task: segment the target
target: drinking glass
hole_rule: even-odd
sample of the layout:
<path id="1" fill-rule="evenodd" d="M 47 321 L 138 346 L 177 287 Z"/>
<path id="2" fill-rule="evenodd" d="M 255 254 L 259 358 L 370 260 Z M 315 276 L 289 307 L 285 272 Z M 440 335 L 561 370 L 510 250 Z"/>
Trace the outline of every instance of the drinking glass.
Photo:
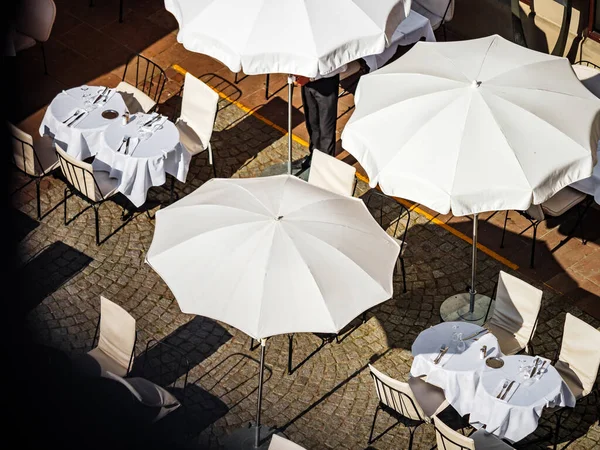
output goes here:
<path id="1" fill-rule="evenodd" d="M 463 335 L 462 333 L 458 333 L 457 336 L 457 351 L 461 353 L 465 351 L 466 347 L 466 343 L 463 340 Z"/>

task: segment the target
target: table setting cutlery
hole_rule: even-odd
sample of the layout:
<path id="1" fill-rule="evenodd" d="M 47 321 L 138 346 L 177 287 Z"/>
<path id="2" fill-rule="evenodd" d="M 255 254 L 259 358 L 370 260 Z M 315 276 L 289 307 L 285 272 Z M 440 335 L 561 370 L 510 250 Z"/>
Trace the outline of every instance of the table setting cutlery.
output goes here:
<path id="1" fill-rule="evenodd" d="M 70 127 L 81 121 L 85 115 L 86 116 L 88 112 L 84 110 L 78 109 L 75 114 L 74 114 L 68 119 L 64 122 L 68 127 Z"/>
<path id="2" fill-rule="evenodd" d="M 105 88 L 101 90 L 98 96 L 93 102 L 93 104 L 97 104 L 105 95 L 107 92 L 109 88 L 107 87 L 103 87 Z"/>
<path id="3" fill-rule="evenodd" d="M 78 108 L 74 110 L 61 122 L 64 124 L 66 124 L 75 117 L 82 111 L 80 110 L 82 109 Z"/>
<path id="4" fill-rule="evenodd" d="M 129 138 L 128 136 L 123 136 L 123 137 L 119 145 L 116 150 L 117 152 L 121 152 L 125 143 L 126 143 Z"/>
<path id="5" fill-rule="evenodd" d="M 519 383 L 514 380 L 503 379 L 499 385 L 501 385 L 500 389 L 496 388 L 497 393 L 496 398 L 497 399 L 505 401 L 509 401 L 512 396 L 518 387 L 520 383 Z"/>
<path id="6" fill-rule="evenodd" d="M 447 345 L 443 344 L 442 344 L 440 348 L 439 352 L 435 359 L 433 361 L 434 364 L 438 364 L 443 356 L 445 355 L 448 350 L 449 347 Z"/>
<path id="7" fill-rule="evenodd" d="M 131 137 L 129 138 L 128 138 L 124 154 L 127 155 L 131 156 L 137 147 L 140 141 L 140 139 L 136 137 Z"/>
<path id="8" fill-rule="evenodd" d="M 472 339 L 476 340 L 478 339 L 489 332 L 490 331 L 484 328 L 468 336 L 463 338 L 464 342 L 465 341 Z"/>

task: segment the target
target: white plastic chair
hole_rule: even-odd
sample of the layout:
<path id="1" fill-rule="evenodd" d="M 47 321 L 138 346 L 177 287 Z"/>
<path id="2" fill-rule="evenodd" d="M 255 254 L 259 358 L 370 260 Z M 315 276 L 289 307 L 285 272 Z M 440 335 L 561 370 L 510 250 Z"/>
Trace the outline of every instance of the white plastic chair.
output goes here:
<path id="1" fill-rule="evenodd" d="M 41 179 L 55 170 L 58 166 L 58 161 L 52 139 L 46 136 L 34 140 L 32 136 L 10 123 L 7 124 L 11 134 L 12 146 L 12 160 L 14 165 L 22 172 L 28 176 L 31 180 L 24 185 L 17 189 L 17 191 L 23 188 L 32 181 L 36 181 L 37 215 L 37 219 L 41 220 L 40 187 Z"/>
<path id="2" fill-rule="evenodd" d="M 308 183 L 339 194 L 349 196 L 353 196 L 357 184 L 356 175 L 356 168 L 336 158 L 316 149 L 312 153 L 311 165 L 308 179 Z"/>
<path id="3" fill-rule="evenodd" d="M 271 439 L 271 441 L 269 445 L 268 450 L 305 450 L 304 448 L 293 442 L 281 436 L 274 434 Z"/>
<path id="4" fill-rule="evenodd" d="M 503 441 L 494 435 L 482 429 L 477 430 L 476 432 L 467 437 L 457 431 L 454 430 L 448 426 L 435 415 L 433 421 L 435 427 L 437 448 L 440 450 L 509 450 L 514 448 Z"/>
<path id="5" fill-rule="evenodd" d="M 451 21 L 453 17 L 454 11 L 455 0 L 412 0 L 411 9 L 428 18 L 434 31 L 441 27 L 444 34 L 444 40 L 446 40 L 446 34 L 445 23 Z"/>
<path id="6" fill-rule="evenodd" d="M 543 292 L 526 282 L 503 271 L 499 271 L 494 310 L 491 318 L 483 326 L 491 331 L 498 340 L 501 351 L 505 355 L 513 355 L 526 349 L 530 351 L 531 342 L 537 323 Z"/>
<path id="7" fill-rule="evenodd" d="M 192 156 L 208 150 L 209 163 L 213 166 L 213 173 L 216 178 L 216 171 L 210 142 L 215 122 L 219 97 L 217 93 L 207 85 L 197 78 L 187 72 L 185 76 L 183 91 L 183 96 L 180 116 L 176 122 L 176 126 L 180 133 L 180 141 Z"/>
<path id="8" fill-rule="evenodd" d="M 97 343 L 96 347 L 89 351 L 87 355 L 92 357 L 100 366 L 103 372 L 110 372 L 119 376 L 125 376 L 130 372 L 134 359 L 134 352 L 136 340 L 136 321 L 125 309 L 113 302 L 101 296 L 101 307 L 100 316 L 94 339 Z"/>

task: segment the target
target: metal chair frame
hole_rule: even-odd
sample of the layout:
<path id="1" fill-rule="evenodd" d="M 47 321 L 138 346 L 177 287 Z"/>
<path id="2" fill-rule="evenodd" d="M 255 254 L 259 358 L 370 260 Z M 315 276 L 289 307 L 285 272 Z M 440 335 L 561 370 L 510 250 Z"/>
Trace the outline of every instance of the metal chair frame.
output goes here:
<path id="1" fill-rule="evenodd" d="M 64 220 L 65 226 L 87 210 L 90 206 L 94 209 L 96 238 L 96 245 L 100 245 L 99 218 L 99 207 L 111 197 L 104 197 L 100 200 L 96 201 L 91 199 L 89 195 L 87 183 L 80 183 L 80 178 L 74 175 L 77 170 L 87 174 L 93 178 L 96 189 L 100 192 L 100 189 L 92 172 L 85 168 L 79 167 L 70 162 L 65 159 L 57 152 L 60 165 L 63 171 L 69 173 L 77 182 L 77 186 L 74 186 L 69 180 L 65 180 L 67 185 L 64 191 Z M 85 208 L 68 221 L 67 218 L 67 200 L 74 195 L 78 196 L 91 205 Z M 127 215 L 124 206 L 123 208 L 121 220 L 127 223 L 133 216 Z M 115 232 L 113 231 L 107 238 Z"/>
<path id="2" fill-rule="evenodd" d="M 446 27 L 446 16 L 448 12 L 450 6 L 453 0 L 449 0 L 440 24 L 440 28 L 442 28 L 444 39 L 445 42 L 447 40 Z"/>
<path id="3" fill-rule="evenodd" d="M 151 98 L 156 104 L 151 110 L 152 111 L 156 109 L 164 88 L 167 78 L 165 71 L 157 64 L 148 58 L 138 53 L 136 53 L 129 58 L 126 64 L 122 79 L 122 81 L 126 81 L 126 75 L 130 64 L 135 64 L 136 75 L 135 76 L 135 87 L 139 89 Z M 146 62 L 146 66 L 145 70 L 140 71 L 140 59 Z M 155 77 L 159 77 L 156 83 L 156 88 L 153 95 L 152 85 Z"/>
<path id="4" fill-rule="evenodd" d="M 378 398 L 385 398 L 388 402 L 394 404 L 393 408 L 386 405 L 380 400 L 375 411 L 368 442 L 369 445 L 381 437 L 401 422 L 408 428 L 410 435 L 408 449 L 411 450 L 414 437 L 414 433 L 419 426 L 427 422 L 420 414 L 414 402 L 409 396 L 402 392 L 393 388 L 380 379 L 372 372 L 371 372 L 378 395 Z M 377 417 L 380 409 L 386 412 L 398 421 L 389 427 L 373 439 L 373 435 Z M 419 418 L 418 420 L 409 419 L 405 414 L 409 404 L 417 414 Z M 393 396 L 389 398 L 386 390 L 380 390 L 380 384 L 385 385 L 387 389 L 397 394 L 399 401 Z M 417 423 L 413 426 L 408 425 L 406 422 L 407 419 Z"/>
<path id="5" fill-rule="evenodd" d="M 590 61 L 586 60 L 580 60 L 576 62 L 573 64 L 584 65 L 590 67 L 597 68 L 595 69 L 600 69 L 600 66 Z"/>
<path id="6" fill-rule="evenodd" d="M 133 364 L 135 357 L 135 349 L 137 342 L 138 334 L 136 329 L 134 343 L 127 370 L 126 377 L 130 374 Z M 101 317 L 101 315 L 98 319 L 93 340 L 91 346 L 90 351 L 94 349 L 97 345 L 99 337 Z"/>
<path id="7" fill-rule="evenodd" d="M 403 292 L 407 293 L 406 282 L 406 276 L 404 259 L 403 254 L 404 247 L 406 243 L 406 236 L 410 221 L 410 210 L 398 201 L 397 203 L 401 210 L 398 218 L 396 221 L 392 236 L 396 237 L 400 221 L 405 214 L 407 218 L 405 228 L 402 234 L 401 240 L 402 242 L 398 258 L 400 262 L 403 281 Z M 379 191 L 373 190 L 365 202 L 368 209 L 371 205 L 372 200 L 375 195 L 380 199 L 379 208 L 379 223 L 383 228 L 383 211 L 384 201 L 390 198 Z M 396 274 L 397 270 L 395 267 L 394 271 Z"/>
<path id="8" fill-rule="evenodd" d="M 10 195 L 13 195 L 35 181 L 36 185 L 37 221 L 41 220 L 41 211 L 40 188 L 41 180 L 46 176 L 54 172 L 59 167 L 57 166 L 52 170 L 39 176 L 30 174 L 18 167 L 15 157 L 14 152 L 11 152 L 12 161 L 14 166 L 21 172 L 30 178 L 30 180 L 18 188 L 13 191 Z M 19 141 L 21 144 L 21 148 L 23 160 L 25 162 L 25 152 L 26 146 L 32 149 L 35 161 L 40 168 L 42 166 L 34 146 L 11 134 L 12 139 Z"/>
<path id="9" fill-rule="evenodd" d="M 569 239 L 570 239 L 578 226 L 580 228 L 582 244 L 586 246 L 587 242 L 585 235 L 583 225 L 583 219 L 592 203 L 592 199 L 588 195 L 588 197 L 576 205 L 575 206 L 578 212 L 578 218 L 573 228 L 567 235 L 558 245 L 559 246 L 565 243 Z M 545 218 L 543 220 L 539 220 L 532 217 L 525 211 L 515 211 L 532 223 L 518 234 L 520 236 L 528 230 L 533 227 L 533 235 L 530 259 L 530 268 L 534 268 L 535 252 L 537 237 L 537 228 L 542 222 L 546 220 L 546 214 L 544 213 Z M 504 241 L 509 211 L 507 209 L 505 217 L 500 247 L 500 248 L 504 248 Z M 568 213 L 570 211 L 566 211 L 563 215 Z"/>

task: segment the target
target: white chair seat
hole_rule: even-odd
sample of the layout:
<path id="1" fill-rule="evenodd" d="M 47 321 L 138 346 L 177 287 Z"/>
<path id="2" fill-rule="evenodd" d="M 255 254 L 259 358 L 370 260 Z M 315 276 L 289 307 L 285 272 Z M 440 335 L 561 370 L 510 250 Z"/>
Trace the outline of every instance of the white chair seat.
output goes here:
<path id="1" fill-rule="evenodd" d="M 46 174 L 58 167 L 58 161 L 52 138 L 45 136 L 34 139 L 34 145 L 37 156 L 41 165 L 40 170 L 40 174 Z"/>
<path id="2" fill-rule="evenodd" d="M 493 434 L 489 433 L 483 429 L 481 429 L 469 436 L 474 442 L 476 450 L 509 450 L 515 448 L 504 442 Z"/>
<path id="3" fill-rule="evenodd" d="M 121 376 L 127 376 L 128 368 L 122 366 L 116 361 L 103 352 L 100 348 L 97 347 L 86 353 L 91 357 L 98 363 L 103 371 L 107 371 L 115 374 Z"/>
<path id="4" fill-rule="evenodd" d="M 17 32 L 19 31 L 14 31 L 12 38 L 15 52 L 18 52 L 32 47 L 36 45 L 36 40 L 33 38 L 24 34 Z"/>
<path id="5" fill-rule="evenodd" d="M 442 19 L 441 17 L 430 11 L 426 8 L 417 2 L 413 1 L 411 4 L 411 10 L 413 10 L 425 17 L 426 17 L 430 20 L 431 26 L 434 31 L 441 25 Z"/>
<path id="6" fill-rule="evenodd" d="M 547 215 L 557 217 L 563 214 L 573 207 L 584 200 L 587 195 L 571 187 L 567 186 L 559 191 L 548 200 L 542 203 L 542 208 Z"/>
<path id="7" fill-rule="evenodd" d="M 507 331 L 493 324 L 488 322 L 483 326 L 488 329 L 497 339 L 501 350 L 504 355 L 512 355 L 516 354 L 522 350 L 523 348 L 516 338 L 514 334 Z"/>
<path id="8" fill-rule="evenodd" d="M 578 79 L 583 83 L 585 87 L 598 97 L 600 97 L 600 72 L 597 68 L 588 66 L 583 64 L 573 64 L 572 67 Z"/>
<path id="9" fill-rule="evenodd" d="M 361 66 L 358 60 L 354 60 L 347 64 L 347 68 L 344 72 L 340 73 L 340 81 L 342 81 L 357 73 L 361 70 Z"/>
<path id="10" fill-rule="evenodd" d="M 116 91 L 120 93 L 123 98 L 124 102 L 130 113 L 138 113 L 142 112 L 146 113 L 150 111 L 157 103 L 149 97 L 149 96 L 134 86 L 122 80 L 116 87 Z"/>
<path id="11" fill-rule="evenodd" d="M 104 199 L 116 194 L 118 186 L 118 180 L 114 178 L 110 178 L 108 172 L 100 171 L 94 171 L 94 177 L 98 185 L 98 187 Z"/>
<path id="12" fill-rule="evenodd" d="M 311 166 L 308 178 L 308 183 L 339 194 L 349 196 L 353 195 L 354 188 L 356 181 L 356 168 L 330 155 L 316 149 L 313 152 L 311 160 Z"/>
<path id="13" fill-rule="evenodd" d="M 558 360 L 554 366 L 563 380 L 567 385 L 577 400 L 583 397 L 584 388 L 580 380 L 575 372 L 569 367 L 568 363 Z"/>
<path id="14" fill-rule="evenodd" d="M 419 377 L 409 377 L 408 383 L 413 394 L 417 402 L 426 416 L 426 420 L 430 420 L 435 415 L 442 411 L 449 406 L 442 389 L 429 383 L 428 383 Z"/>

